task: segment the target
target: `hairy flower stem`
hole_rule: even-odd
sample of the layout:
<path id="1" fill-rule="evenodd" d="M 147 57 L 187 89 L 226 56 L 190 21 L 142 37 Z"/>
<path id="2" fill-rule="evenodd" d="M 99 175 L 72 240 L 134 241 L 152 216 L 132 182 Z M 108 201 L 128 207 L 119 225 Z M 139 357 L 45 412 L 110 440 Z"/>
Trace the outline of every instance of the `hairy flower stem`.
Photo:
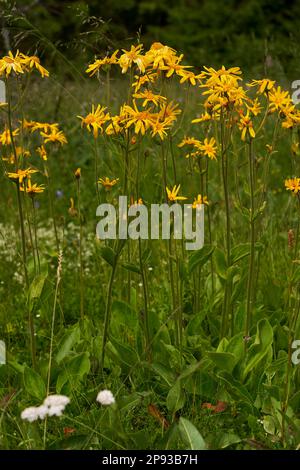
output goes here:
<path id="1" fill-rule="evenodd" d="M 178 317 L 177 301 L 176 297 L 175 288 L 173 266 L 173 258 L 172 239 L 170 233 L 170 237 L 168 241 L 168 255 L 169 273 L 171 289 L 172 297 L 172 301 L 173 313 L 176 319 L 175 322 L 175 342 L 178 347 L 180 342 L 179 340 L 180 336 L 179 334 L 180 328 L 179 323 L 180 319 Z M 163 176 L 163 194 L 166 201 L 167 201 L 167 194 L 166 190 L 167 184 L 167 169 L 166 158 L 164 144 L 162 141 L 161 146 L 162 172 Z"/>
<path id="2" fill-rule="evenodd" d="M 255 209 L 254 192 L 254 165 L 253 148 L 252 139 L 250 139 L 249 146 L 249 170 L 250 192 L 250 205 L 251 203 L 250 212 L 250 252 L 249 269 L 247 287 L 247 296 L 246 313 L 245 332 L 244 334 L 246 339 L 248 337 L 250 332 L 252 315 L 253 303 L 253 287 L 254 271 L 255 249 L 255 226 L 254 213 Z M 245 341 L 245 346 L 247 345 L 247 341 Z"/>
<path id="3" fill-rule="evenodd" d="M 113 284 L 115 277 L 118 259 L 121 249 L 117 251 L 113 263 L 109 281 L 107 295 L 105 311 L 104 321 L 102 346 L 100 362 L 100 368 L 103 372 L 105 356 L 107 340 L 108 340 L 109 329 L 111 318 L 112 291 Z"/>
<path id="4" fill-rule="evenodd" d="M 47 378 L 46 397 L 49 395 L 50 389 L 51 372 L 52 362 L 53 348 L 54 336 L 54 332 L 56 313 L 56 308 L 58 297 L 58 292 L 61 279 L 62 265 L 62 251 L 60 251 L 58 258 L 58 263 L 56 279 L 56 284 L 54 298 L 52 313 L 51 329 L 50 342 L 49 356 L 48 369 Z M 46 446 L 47 426 L 47 415 L 44 423 L 43 444 L 45 450 Z"/>
<path id="5" fill-rule="evenodd" d="M 32 251 L 34 266 L 34 270 L 36 276 L 37 273 L 37 265 L 35 249 L 35 245 L 33 241 L 32 231 L 31 226 L 30 216 L 28 208 L 25 197 L 23 200 L 24 204 L 25 213 L 27 221 L 28 231 L 29 236 L 30 244 Z"/>
<path id="6" fill-rule="evenodd" d="M 146 356 L 150 362 L 152 356 L 151 351 L 151 340 L 149 320 L 148 301 L 148 295 L 147 282 L 145 272 L 144 264 L 142 258 L 142 251 L 141 238 L 138 239 L 139 247 L 139 262 L 140 270 L 142 281 L 143 288 L 144 306 L 144 328 L 145 336 Z"/>
<path id="7" fill-rule="evenodd" d="M 38 265 L 38 273 L 40 273 L 40 259 L 38 245 L 37 229 L 36 212 L 34 197 L 31 198 L 32 202 L 33 218 L 34 236 L 35 248 Z"/>
<path id="8" fill-rule="evenodd" d="M 295 268 L 295 263 L 292 263 L 291 273 L 290 277 L 289 288 L 289 311 L 293 310 L 292 313 L 289 317 L 288 351 L 287 365 L 286 370 L 285 383 L 281 405 L 281 412 L 282 416 L 281 425 L 281 438 L 283 446 L 286 447 L 286 416 L 288 408 L 289 403 L 291 383 L 292 361 L 292 344 L 295 338 L 295 332 L 298 321 L 300 310 L 300 292 L 298 288 L 298 297 L 297 304 L 293 309 L 291 304 L 292 300 L 292 279 L 294 274 Z M 297 229 L 296 240 L 293 254 L 293 258 L 296 259 L 298 250 L 299 239 L 300 217 L 300 197 L 299 192 L 297 195 L 299 216 L 298 220 Z"/>
<path id="9" fill-rule="evenodd" d="M 79 251 L 80 273 L 80 316 L 82 320 L 84 317 L 84 285 L 83 264 L 82 246 L 83 238 L 83 227 L 81 215 L 81 197 L 80 178 L 76 178 L 77 186 L 77 191 L 78 211 L 78 215 L 80 228 L 79 239 Z"/>
<path id="10" fill-rule="evenodd" d="M 230 211 L 230 207 L 228 185 L 228 163 L 226 151 L 225 137 L 224 126 L 224 118 L 225 117 L 221 116 L 221 153 L 222 175 L 224 195 L 225 202 L 226 222 L 226 252 L 227 270 L 230 266 L 231 262 L 231 230 Z M 231 283 L 227 278 L 225 288 L 223 304 L 222 312 L 221 333 L 221 338 L 225 337 L 228 330 L 228 326 L 230 303 Z"/>
<path id="11" fill-rule="evenodd" d="M 98 206 L 100 203 L 100 196 L 98 180 L 98 164 L 99 154 L 97 138 L 94 137 L 94 150 L 95 154 L 94 161 L 95 167 L 94 165 L 95 181 L 95 187 L 97 200 Z"/>
<path id="12" fill-rule="evenodd" d="M 59 241 L 56 222 L 54 210 L 53 197 L 52 178 L 51 180 L 50 170 L 48 162 L 45 162 L 45 171 L 47 179 L 48 187 L 48 191 L 49 207 L 52 220 L 56 244 L 57 253 L 59 253 Z"/>
<path id="13" fill-rule="evenodd" d="M 26 249 L 26 243 L 23 211 L 20 190 L 20 186 L 18 181 L 16 184 L 17 198 L 19 217 L 21 237 L 22 251 L 22 257 L 24 273 L 25 281 L 27 292 L 29 291 L 29 280 L 27 268 Z M 33 369 L 36 369 L 36 351 L 35 334 L 33 317 L 32 310 L 28 307 L 28 321 L 30 341 L 30 349 L 31 353 L 32 365 Z M 14 156 L 16 172 L 18 169 L 18 158 L 15 145 L 12 126 L 11 101 L 11 95 L 9 85 L 9 81 L 6 77 L 6 82 L 8 101 L 8 123 L 11 139 Z"/>

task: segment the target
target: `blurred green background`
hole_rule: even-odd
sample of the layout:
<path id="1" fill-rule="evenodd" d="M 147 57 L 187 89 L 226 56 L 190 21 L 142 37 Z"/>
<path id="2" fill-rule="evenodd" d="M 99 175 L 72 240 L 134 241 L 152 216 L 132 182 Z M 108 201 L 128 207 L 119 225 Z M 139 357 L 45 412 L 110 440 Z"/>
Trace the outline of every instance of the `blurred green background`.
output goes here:
<path id="1" fill-rule="evenodd" d="M 199 68 L 205 65 L 219 67 L 223 64 L 227 66 L 239 65 L 246 73 L 255 73 L 261 76 L 268 74 L 282 80 L 293 80 L 299 78 L 300 72 L 299 47 L 300 35 L 300 0 L 154 0 L 150 1 L 122 0 L 61 1 L 57 0 L 41 1 L 20 1 L 15 2 L 7 1 L 0 1 L 2 27 L 1 42 L 1 50 L 18 47 L 24 51 L 44 53 L 44 61 L 70 60 L 80 69 L 97 54 L 101 55 L 120 47 L 125 47 L 139 38 L 146 46 L 155 41 L 164 42 L 185 54 L 185 60 Z"/>

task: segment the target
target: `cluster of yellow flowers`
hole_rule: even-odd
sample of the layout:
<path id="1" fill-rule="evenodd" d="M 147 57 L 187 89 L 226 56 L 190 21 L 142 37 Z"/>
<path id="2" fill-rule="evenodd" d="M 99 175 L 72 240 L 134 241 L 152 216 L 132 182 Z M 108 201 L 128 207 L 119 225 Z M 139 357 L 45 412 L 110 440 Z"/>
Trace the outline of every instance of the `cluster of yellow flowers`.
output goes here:
<path id="1" fill-rule="evenodd" d="M 0 135 L 0 142 L 3 147 L 2 161 L 14 167 L 14 171 L 7 170 L 6 173 L 11 180 L 17 182 L 19 190 L 25 192 L 31 196 L 43 192 L 46 186 L 32 183 L 31 179 L 31 175 L 39 171 L 26 165 L 24 158 L 32 155 L 28 149 L 23 148 L 23 139 L 25 130 L 31 133 L 38 132 L 42 140 L 41 145 L 35 150 L 43 161 L 47 161 L 48 156 L 45 145 L 48 143 L 58 143 L 62 145 L 68 142 L 63 132 L 59 130 L 59 124 L 42 123 L 37 121 L 29 121 L 23 119 L 18 128 L 12 129 L 12 125 L 11 121 L 5 126 L 4 130 Z M 8 54 L 0 59 L 0 77 L 4 76 L 6 80 L 15 75 L 16 76 L 36 70 L 39 72 L 42 78 L 49 76 L 49 72 L 41 65 L 40 60 L 37 56 L 29 56 L 17 51 L 15 56 L 10 50 Z M 19 137 L 22 145 L 17 144 Z"/>
<path id="2" fill-rule="evenodd" d="M 34 69 L 38 71 L 43 78 L 49 76 L 49 72 L 40 64 L 40 59 L 36 56 L 28 56 L 18 51 L 14 56 L 10 50 L 8 55 L 1 58 L 0 61 L 0 76 L 5 75 L 7 78 L 12 72 L 17 75 L 25 72 L 29 72 Z"/>
<path id="3" fill-rule="evenodd" d="M 137 137 L 148 133 L 153 137 L 157 136 L 162 140 L 171 135 L 171 130 L 181 111 L 178 104 L 164 96 L 165 84 L 168 79 L 177 77 L 180 83 L 199 87 L 203 98 L 203 112 L 191 122 L 195 124 L 202 123 L 207 124 L 203 139 L 186 136 L 178 145 L 179 148 L 187 147 L 191 149 L 185 156 L 194 158 L 207 157 L 215 161 L 219 151 L 216 139 L 212 134 L 213 126 L 208 125 L 213 121 L 219 121 L 227 128 L 238 128 L 242 142 L 250 142 L 262 128 L 268 116 L 276 113 L 283 128 L 292 128 L 300 124 L 300 112 L 293 103 L 290 94 L 270 79 L 253 80 L 245 86 L 242 80 L 242 72 L 238 66 L 227 69 L 223 66 L 218 71 L 211 67 L 204 67 L 200 73 L 192 72 L 191 66 L 183 64 L 183 54 L 178 55 L 177 50 L 155 41 L 146 51 L 142 44 L 132 45 L 129 50 L 117 50 L 111 55 L 97 60 L 88 66 L 86 73 L 93 76 L 102 70 L 107 71 L 113 66 L 120 67 L 122 75 L 130 71 L 130 85 L 131 91 L 129 100 L 120 107 L 118 114 L 112 115 L 103 105 L 92 105 L 92 109 L 86 116 L 77 116 L 81 121 L 81 126 L 86 128 L 96 140 L 100 134 L 128 136 L 131 131 L 131 143 L 137 142 Z M 15 143 L 25 130 L 31 133 L 38 132 L 43 141 L 36 151 L 44 162 L 48 160 L 46 144 L 51 143 L 66 144 L 67 140 L 57 123 L 43 123 L 24 119 L 18 129 L 6 127 L 0 135 L 0 143 L 13 149 L 12 153 L 4 152 L 3 161 L 15 165 L 15 170 L 20 170 L 19 162 L 23 162 L 30 154 L 29 150 L 22 148 Z M 7 80 L 9 76 L 37 70 L 43 78 L 49 76 L 49 72 L 41 65 L 38 57 L 26 55 L 18 51 L 15 55 L 11 52 L 0 59 L 0 76 L 4 75 Z M 111 180 L 107 177 L 98 181 L 106 190 L 110 189 L 117 183 L 117 179 Z M 256 88 L 256 96 L 252 97 L 252 88 Z"/>

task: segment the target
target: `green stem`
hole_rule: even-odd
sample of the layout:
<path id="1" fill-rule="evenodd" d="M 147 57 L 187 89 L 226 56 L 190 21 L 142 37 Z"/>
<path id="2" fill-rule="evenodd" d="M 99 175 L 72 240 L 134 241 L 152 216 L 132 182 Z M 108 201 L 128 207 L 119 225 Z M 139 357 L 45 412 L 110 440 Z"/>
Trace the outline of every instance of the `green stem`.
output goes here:
<path id="1" fill-rule="evenodd" d="M 80 316 L 82 320 L 84 317 L 84 285 L 83 264 L 82 246 L 83 238 L 83 228 L 81 216 L 81 200 L 80 195 L 81 197 L 80 184 L 80 177 L 76 179 L 77 183 L 77 191 L 78 209 L 78 213 L 80 228 L 79 250 L 80 270 Z"/>
<path id="2" fill-rule="evenodd" d="M 251 325 L 252 314 L 253 304 L 253 283 L 254 271 L 255 249 L 255 229 L 254 212 L 255 208 L 254 197 L 254 171 L 253 150 L 252 139 L 250 139 L 249 146 L 249 169 L 250 191 L 250 201 L 251 205 L 250 210 L 250 256 L 247 289 L 246 319 L 245 328 L 245 339 L 249 336 Z M 248 343 L 245 341 L 245 345 Z"/>
<path id="3" fill-rule="evenodd" d="M 56 308 L 58 296 L 58 292 L 59 286 L 61 280 L 62 260 L 62 252 L 59 253 L 58 262 L 55 292 L 52 313 L 51 331 L 50 342 L 49 359 L 48 366 L 47 381 L 46 396 L 48 396 L 50 391 L 51 370 L 52 364 L 53 347 L 54 337 L 54 332 L 56 312 Z M 47 426 L 47 416 L 44 423 L 44 429 L 43 438 L 44 450 L 46 446 Z"/>

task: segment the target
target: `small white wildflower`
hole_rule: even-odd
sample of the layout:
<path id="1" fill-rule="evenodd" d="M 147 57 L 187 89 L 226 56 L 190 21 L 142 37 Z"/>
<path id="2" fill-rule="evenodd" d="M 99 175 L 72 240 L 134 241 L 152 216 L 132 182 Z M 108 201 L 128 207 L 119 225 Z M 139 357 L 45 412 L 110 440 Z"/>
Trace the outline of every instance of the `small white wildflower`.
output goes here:
<path id="1" fill-rule="evenodd" d="M 36 421 L 39 417 L 38 407 L 29 407 L 25 409 L 24 409 L 21 414 L 21 419 L 31 422 L 32 422 Z"/>
<path id="2" fill-rule="evenodd" d="M 70 399 L 66 396 L 62 395 L 49 395 L 44 401 L 43 405 L 50 407 L 62 406 L 64 407 L 70 403 Z"/>
<path id="3" fill-rule="evenodd" d="M 51 416 L 62 416 L 63 412 L 65 408 L 65 406 L 63 405 L 56 405 L 48 408 L 48 415 Z"/>
<path id="4" fill-rule="evenodd" d="M 96 399 L 99 403 L 106 406 L 111 405 L 115 403 L 115 399 L 111 391 L 109 390 L 103 390 L 99 392 Z"/>
<path id="5" fill-rule="evenodd" d="M 151 271 L 153 270 L 153 267 L 149 266 L 151 267 L 148 267 L 148 270 Z"/>
<path id="6" fill-rule="evenodd" d="M 40 419 L 44 419 L 47 416 L 48 412 L 48 407 L 44 405 L 40 405 L 40 406 L 36 408 L 37 414 L 38 412 L 38 416 Z"/>
<path id="7" fill-rule="evenodd" d="M 141 282 L 137 285 L 140 287 L 144 286 L 143 285 L 143 283 Z"/>

